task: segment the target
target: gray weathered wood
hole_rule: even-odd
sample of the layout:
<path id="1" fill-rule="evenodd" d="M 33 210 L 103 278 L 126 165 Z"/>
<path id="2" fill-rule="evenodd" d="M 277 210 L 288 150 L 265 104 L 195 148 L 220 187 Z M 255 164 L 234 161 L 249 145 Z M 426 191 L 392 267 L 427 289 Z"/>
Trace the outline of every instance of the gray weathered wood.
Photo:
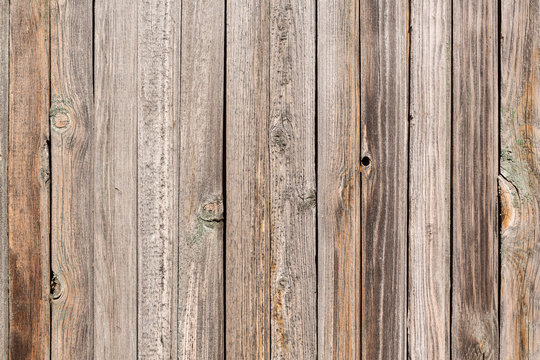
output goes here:
<path id="1" fill-rule="evenodd" d="M 249 358 L 268 359 L 270 355 L 270 233 L 269 175 L 269 40 L 269 0 L 255 2 L 248 0 L 227 0 L 226 117 L 226 251 L 226 357 L 230 359 L 245 359 Z"/>
<path id="2" fill-rule="evenodd" d="M 540 83 L 540 2 L 536 0 L 501 0 L 501 37 L 500 41 L 501 69 L 500 139 L 501 143 L 500 157 L 501 242 L 500 333 L 500 359 L 535 359 L 540 358 L 540 265 Z"/>
<path id="3" fill-rule="evenodd" d="M 317 338 L 316 295 L 317 287 L 316 264 L 316 189 L 315 166 L 315 57 L 315 20 L 316 2 L 312 0 L 301 2 L 289 0 L 272 0 L 270 6 L 270 122 L 269 126 L 270 146 L 270 184 L 271 288 L 271 354 L 273 359 L 317 359 Z"/>
<path id="4" fill-rule="evenodd" d="M 223 222 L 224 216 L 223 193 L 223 133 L 225 30 L 225 0 L 182 0 L 181 75 L 177 86 L 180 90 L 180 185 L 179 190 L 180 206 L 179 217 L 180 223 L 178 335 L 178 358 L 185 360 L 198 358 L 205 359 L 222 359 L 224 355 Z M 232 148 L 236 157 L 239 149 Z"/>
<path id="5" fill-rule="evenodd" d="M 368 0 L 360 2 L 361 86 L 362 209 L 362 359 L 405 359 L 407 342 L 407 161 L 408 152 L 407 143 L 408 130 L 407 97 L 408 81 L 407 77 L 408 57 L 407 35 L 408 29 L 408 0 Z"/>
<path id="6" fill-rule="evenodd" d="M 361 355 L 361 327 L 360 250 L 361 244 L 360 221 L 361 190 L 360 145 L 360 124 L 359 11 L 359 2 L 341 0 L 333 2 L 318 1 L 318 165 L 318 194 L 317 198 L 318 222 L 318 357 L 322 359 L 358 359 Z"/>
<path id="7" fill-rule="evenodd" d="M 138 289 L 138 326 L 138 359 L 169 359 L 176 358 L 176 314 L 177 306 L 176 299 L 178 232 L 178 148 L 178 130 L 176 117 L 175 88 L 175 55 L 179 53 L 176 48 L 175 35 L 180 29 L 179 23 L 180 15 L 179 0 L 138 0 L 138 25 L 137 62 L 138 80 L 137 84 L 138 98 L 138 178 L 137 186 L 138 198 L 137 222 L 138 226 Z"/>
<path id="8" fill-rule="evenodd" d="M 74 2 L 53 0 L 49 3 L 51 8 L 51 103 L 49 112 L 51 135 L 51 184 L 52 188 L 51 211 L 51 268 L 52 272 L 51 307 L 51 359 L 93 359 L 93 257 L 92 253 L 94 237 L 91 212 L 93 191 L 92 177 L 93 145 L 92 90 L 92 17 L 92 0 Z"/>
<path id="9" fill-rule="evenodd" d="M 409 158 L 409 306 L 409 357 L 413 360 L 436 359 L 450 359 L 450 237 L 451 105 L 451 0 L 412 0 L 411 5 L 410 63 Z"/>
<path id="10" fill-rule="evenodd" d="M 8 239 L 7 207 L 8 191 L 7 187 L 8 181 L 7 177 L 8 153 L 8 136 L 9 124 L 8 119 L 9 83 L 9 0 L 1 0 L 0 3 L 0 360 L 8 360 L 9 340 L 9 285 L 8 278 L 9 274 L 8 253 L 9 248 Z"/>
<path id="11" fill-rule="evenodd" d="M 97 0 L 95 4 L 94 102 L 95 106 L 94 175 L 94 224 L 95 228 L 94 253 L 94 322 L 94 359 L 135 359 L 137 355 L 137 301 L 137 147 L 137 97 L 137 8 L 132 1 L 124 0 L 111 1 Z"/>
<path id="12" fill-rule="evenodd" d="M 9 276 L 9 292 L 10 296 L 9 317 L 9 359 L 48 359 L 50 353 L 49 260 L 49 174 L 49 0 L 11 0 L 10 6 L 9 131 L 8 186 Z"/>
<path id="13" fill-rule="evenodd" d="M 452 71 L 453 103 L 453 154 L 452 169 L 453 195 L 452 324 L 452 359 L 499 359 L 498 326 L 498 231 L 497 181 L 498 165 L 498 106 L 497 45 L 498 41 L 497 24 L 497 3 L 490 0 L 471 1 L 455 0 L 453 4 L 453 67 Z"/>

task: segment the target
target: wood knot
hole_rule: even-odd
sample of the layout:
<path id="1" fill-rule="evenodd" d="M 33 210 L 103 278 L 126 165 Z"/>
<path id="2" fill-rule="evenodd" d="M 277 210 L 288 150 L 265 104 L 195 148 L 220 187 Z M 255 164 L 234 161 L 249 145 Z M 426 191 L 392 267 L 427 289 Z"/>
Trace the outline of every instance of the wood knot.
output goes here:
<path id="1" fill-rule="evenodd" d="M 71 122 L 70 111 L 72 106 L 72 102 L 70 99 L 66 99 L 55 97 L 52 102 L 50 108 L 49 117 L 52 129 L 56 131 L 65 131 L 69 126 Z"/>
<path id="2" fill-rule="evenodd" d="M 55 273 L 53 273 L 51 278 L 50 291 L 50 296 L 51 300 L 57 300 L 61 298 L 63 294 L 63 288 L 61 284 L 61 282 L 59 278 L 59 274 Z"/>
<path id="3" fill-rule="evenodd" d="M 224 210 L 222 196 L 220 195 L 215 195 L 208 199 L 202 204 L 199 213 L 199 217 L 202 221 L 209 222 L 219 222 L 223 221 L 224 217 Z"/>

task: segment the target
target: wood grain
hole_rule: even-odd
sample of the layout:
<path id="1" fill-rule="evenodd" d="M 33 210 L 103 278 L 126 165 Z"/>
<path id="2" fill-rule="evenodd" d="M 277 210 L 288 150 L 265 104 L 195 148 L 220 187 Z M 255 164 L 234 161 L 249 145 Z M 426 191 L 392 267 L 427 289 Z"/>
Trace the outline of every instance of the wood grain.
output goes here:
<path id="1" fill-rule="evenodd" d="M 426 0 L 415 0 L 411 2 L 410 74 L 409 143 L 409 288 L 408 292 L 409 336 L 408 353 L 410 359 L 450 359 L 450 251 L 451 245 L 450 230 L 451 112 L 451 1 L 445 0 L 430 1 Z"/>
<path id="2" fill-rule="evenodd" d="M 407 112 L 408 66 L 408 2 L 404 0 L 396 1 L 382 1 L 371 0 L 361 2 L 360 11 L 361 97 L 362 206 L 362 359 L 405 359 L 407 343 L 407 165 L 408 116 Z"/>
<path id="3" fill-rule="evenodd" d="M 495 2 L 487 0 L 474 2 L 457 0 L 453 4 L 453 67 L 452 71 L 453 89 L 453 158 L 452 165 L 453 199 L 453 258 L 452 301 L 452 358 L 465 359 L 498 359 L 498 217 L 497 184 L 498 162 L 498 130 L 497 11 Z"/>
<path id="4" fill-rule="evenodd" d="M 137 326 L 139 359 L 169 359 L 176 358 L 176 317 L 177 303 L 176 299 L 178 232 L 178 132 L 175 115 L 176 110 L 174 71 L 176 49 L 175 34 L 179 30 L 180 8 L 180 1 L 172 0 L 138 0 L 137 80 L 138 102 L 138 168 L 137 191 L 138 206 L 137 210 L 138 236 L 138 285 L 137 289 L 138 307 L 138 321 Z"/>
<path id="5" fill-rule="evenodd" d="M 540 269 L 540 151 L 540 2 L 536 0 L 527 1 L 519 0 L 502 0 L 501 5 L 501 30 L 500 47 L 501 80 L 500 129 L 500 175 L 499 180 L 501 215 L 501 238 L 500 337 L 500 359 L 534 359 L 540 357 L 540 280 L 538 276 Z"/>
<path id="6" fill-rule="evenodd" d="M 137 7 L 131 1 L 123 0 L 113 1 L 97 0 L 95 4 L 94 51 L 94 74 L 95 78 L 94 93 L 95 114 L 94 167 L 94 223 L 95 227 L 94 258 L 94 319 L 94 359 L 135 359 L 137 355 L 137 308 L 137 133 L 138 98 L 137 83 Z"/>
<path id="7" fill-rule="evenodd" d="M 181 84 L 177 85 L 180 90 L 180 185 L 179 189 L 180 205 L 179 218 L 180 222 L 179 281 L 178 285 L 179 303 L 178 335 L 179 359 L 224 359 L 224 294 L 223 253 L 224 219 L 223 188 L 223 129 L 224 113 L 225 2 L 209 0 L 183 0 L 182 5 L 181 70 Z M 232 148 L 237 156 L 239 150 Z"/>
<path id="8" fill-rule="evenodd" d="M 8 201 L 9 244 L 10 340 L 10 359 L 49 359 L 50 328 L 49 317 L 49 179 L 50 172 L 49 162 L 49 2 L 45 0 L 12 0 L 10 4 L 10 55 L 9 120 Z"/>
<path id="9" fill-rule="evenodd" d="M 315 164 L 315 62 L 316 58 L 315 45 L 315 1 L 297 2 L 289 0 L 273 0 L 270 4 L 270 120 L 269 128 L 270 144 L 270 193 L 271 281 L 271 358 L 276 359 L 317 359 L 317 337 L 316 297 L 317 287 L 316 262 L 316 187 Z"/>
<path id="10" fill-rule="evenodd" d="M 0 127 L 0 360 L 8 360 L 9 348 L 9 265 L 8 216 L 7 205 L 8 197 L 8 151 L 9 123 L 8 119 L 9 113 L 8 107 L 9 99 L 9 0 L 0 0 L 0 119 L 2 119 Z"/>
<path id="11" fill-rule="evenodd" d="M 51 287 L 51 359 L 93 359 L 93 228 L 91 212 L 93 208 L 93 184 L 87 181 L 92 178 L 93 145 L 92 92 L 92 17 L 85 14 L 92 14 L 92 1 L 67 2 L 60 0 L 51 0 L 51 103 L 49 112 L 51 135 L 51 184 L 52 188 L 51 211 L 51 268 L 52 272 Z"/>
<path id="12" fill-rule="evenodd" d="M 230 359 L 268 359 L 270 355 L 270 233 L 271 229 L 269 195 L 270 186 L 269 151 L 269 69 L 270 34 L 269 1 L 263 0 L 257 3 L 246 0 L 227 0 L 226 99 L 226 250 L 226 337 L 226 357 Z"/>
<path id="13" fill-rule="evenodd" d="M 361 235 L 360 230 L 361 184 L 360 151 L 360 117 L 359 20 L 359 1 L 339 1 L 318 3 L 318 133 L 318 161 L 317 165 L 318 187 L 317 205 L 318 221 L 318 357 L 322 359 L 358 359 L 361 355 L 361 320 L 360 257 Z"/>

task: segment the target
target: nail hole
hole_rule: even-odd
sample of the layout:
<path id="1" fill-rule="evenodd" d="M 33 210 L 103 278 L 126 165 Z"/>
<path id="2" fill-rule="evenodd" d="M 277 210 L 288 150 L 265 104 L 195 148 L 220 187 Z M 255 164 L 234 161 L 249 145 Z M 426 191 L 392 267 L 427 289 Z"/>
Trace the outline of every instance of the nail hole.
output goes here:
<path id="1" fill-rule="evenodd" d="M 361 159 L 361 161 L 362 165 L 366 167 L 370 165 L 371 163 L 371 159 L 368 157 L 366 156 Z"/>

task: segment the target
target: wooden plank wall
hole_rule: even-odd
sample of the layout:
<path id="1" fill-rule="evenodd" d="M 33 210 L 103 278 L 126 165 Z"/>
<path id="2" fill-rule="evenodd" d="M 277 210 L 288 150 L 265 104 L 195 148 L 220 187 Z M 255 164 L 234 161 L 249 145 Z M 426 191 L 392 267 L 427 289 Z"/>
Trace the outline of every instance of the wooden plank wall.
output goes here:
<path id="1" fill-rule="evenodd" d="M 279 0 L 95 0 L 0 0 L 0 360 L 43 359 L 532 359 L 540 358 L 540 214 L 540 0 L 364 0 L 305 1 Z"/>

